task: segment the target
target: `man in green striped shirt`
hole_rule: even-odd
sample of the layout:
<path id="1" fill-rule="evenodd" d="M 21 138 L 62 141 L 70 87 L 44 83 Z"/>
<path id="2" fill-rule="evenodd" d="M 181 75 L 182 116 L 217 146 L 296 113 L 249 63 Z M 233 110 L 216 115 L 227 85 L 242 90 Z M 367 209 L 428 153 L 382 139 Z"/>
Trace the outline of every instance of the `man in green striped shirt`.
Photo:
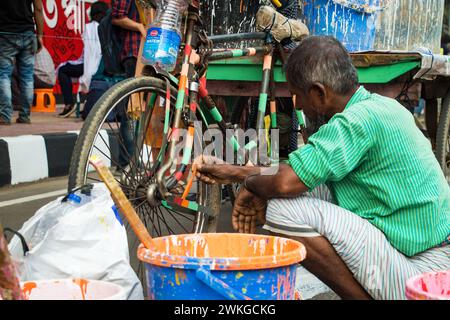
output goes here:
<path id="1" fill-rule="evenodd" d="M 200 165 L 198 177 L 207 182 L 244 182 L 245 186 L 237 198 L 233 212 L 233 225 L 239 232 L 254 232 L 257 217 L 265 218 L 265 228 L 275 234 L 295 239 L 305 244 L 308 257 L 303 265 L 344 299 L 404 299 L 405 282 L 411 277 L 429 271 L 450 269 L 450 247 L 445 242 L 450 233 L 450 188 L 434 155 L 430 143 L 415 125 L 413 115 L 395 100 L 371 93 L 359 85 L 357 73 L 345 48 L 332 37 L 309 37 L 292 53 L 286 67 L 287 78 L 291 92 L 297 96 L 297 106 L 302 108 L 308 118 L 317 121 L 326 118 L 325 124 L 311 137 L 306 145 L 289 156 L 289 165 L 281 165 L 276 175 L 261 175 L 261 168 Z"/>

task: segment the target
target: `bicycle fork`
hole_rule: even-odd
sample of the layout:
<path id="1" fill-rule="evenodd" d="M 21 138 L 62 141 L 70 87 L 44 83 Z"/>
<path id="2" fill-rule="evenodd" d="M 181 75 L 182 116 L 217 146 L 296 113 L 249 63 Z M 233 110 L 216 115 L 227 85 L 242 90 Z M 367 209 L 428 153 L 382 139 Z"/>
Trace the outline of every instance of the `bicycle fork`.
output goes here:
<path id="1" fill-rule="evenodd" d="M 179 133 L 182 114 L 186 98 L 186 92 L 188 84 L 188 74 L 190 66 L 190 58 L 192 50 L 191 43 L 192 45 L 192 37 L 196 19 L 195 17 L 189 15 L 188 22 L 186 40 L 183 60 L 180 78 L 177 98 L 175 111 L 174 122 L 169 145 L 169 156 L 166 161 L 157 173 L 156 176 L 156 180 L 157 188 L 162 198 L 165 199 L 171 194 L 168 191 L 168 185 L 166 185 L 166 173 L 173 165 L 176 154 L 176 144 L 179 139 Z M 182 176 L 178 171 L 175 177 L 177 183 L 180 180 Z"/>

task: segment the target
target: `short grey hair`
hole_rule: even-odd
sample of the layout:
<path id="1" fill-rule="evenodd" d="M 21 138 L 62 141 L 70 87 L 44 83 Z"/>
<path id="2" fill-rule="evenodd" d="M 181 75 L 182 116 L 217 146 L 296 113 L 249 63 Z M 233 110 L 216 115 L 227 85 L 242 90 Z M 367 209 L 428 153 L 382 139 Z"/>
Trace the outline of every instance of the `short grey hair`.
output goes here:
<path id="1" fill-rule="evenodd" d="M 347 94 L 358 87 L 359 83 L 357 71 L 348 52 L 340 42 L 331 36 L 310 36 L 301 41 L 299 45 L 291 54 L 285 67 L 289 84 L 294 88 L 299 89 L 304 92 L 308 91 L 314 83 L 320 83 L 332 89 L 335 93 L 342 94 Z"/>

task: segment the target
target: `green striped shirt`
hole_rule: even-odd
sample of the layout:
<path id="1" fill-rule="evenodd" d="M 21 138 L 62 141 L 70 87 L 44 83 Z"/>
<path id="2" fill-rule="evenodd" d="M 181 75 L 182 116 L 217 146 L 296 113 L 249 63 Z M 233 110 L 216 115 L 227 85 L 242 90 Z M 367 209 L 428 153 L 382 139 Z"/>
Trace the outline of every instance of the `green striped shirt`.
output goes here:
<path id="1" fill-rule="evenodd" d="M 442 244 L 450 232 L 450 188 L 434 155 L 430 143 L 416 126 L 413 115 L 395 100 L 370 93 L 361 86 L 342 113 L 336 115 L 314 135 L 310 137 L 308 144 L 289 155 L 289 163 L 304 184 L 311 190 L 326 182 L 338 205 L 368 220 L 383 232 L 394 247 L 407 256 L 412 256 Z"/>

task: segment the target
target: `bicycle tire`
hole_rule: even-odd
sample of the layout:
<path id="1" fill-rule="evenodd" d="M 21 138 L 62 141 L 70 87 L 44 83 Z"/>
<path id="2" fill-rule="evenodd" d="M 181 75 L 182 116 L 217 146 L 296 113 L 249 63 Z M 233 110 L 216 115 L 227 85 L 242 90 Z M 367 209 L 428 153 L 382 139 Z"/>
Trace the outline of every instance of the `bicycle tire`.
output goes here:
<path id="1" fill-rule="evenodd" d="M 450 164 L 450 114 L 450 91 L 448 91 L 445 97 L 442 101 L 442 105 L 440 115 L 438 127 L 436 145 L 436 149 L 435 153 L 439 163 L 448 181 L 449 180 L 450 172 L 449 164 Z"/>

